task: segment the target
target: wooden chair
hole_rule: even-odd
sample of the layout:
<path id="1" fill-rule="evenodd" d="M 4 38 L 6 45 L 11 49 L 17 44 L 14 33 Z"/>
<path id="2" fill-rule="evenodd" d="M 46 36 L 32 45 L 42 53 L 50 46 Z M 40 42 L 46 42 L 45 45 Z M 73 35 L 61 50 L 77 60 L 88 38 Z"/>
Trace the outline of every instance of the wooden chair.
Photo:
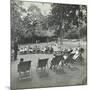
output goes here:
<path id="1" fill-rule="evenodd" d="M 38 59 L 37 71 L 40 67 L 42 70 L 44 69 L 46 70 L 46 69 L 48 65 L 48 58 L 44 58 L 46 59 Z"/>
<path id="2" fill-rule="evenodd" d="M 67 58 L 64 62 L 64 64 L 67 64 L 65 65 L 70 64 L 74 64 L 75 63 L 75 59 L 74 61 L 73 57 L 75 54 L 76 53 L 72 54 L 69 54 Z"/>
<path id="3" fill-rule="evenodd" d="M 57 55 L 59 56 L 55 56 L 55 58 L 53 58 L 51 62 L 50 68 L 51 70 L 54 66 L 54 68 L 59 66 L 60 61 L 63 60 L 64 60 L 63 55 Z"/>
<path id="4" fill-rule="evenodd" d="M 31 65 L 31 61 L 25 61 L 18 64 L 19 79 L 21 80 L 22 79 L 30 78 L 30 73 Z"/>
<path id="5" fill-rule="evenodd" d="M 76 59 L 76 61 L 75 59 L 76 63 L 84 65 L 82 64 L 85 64 L 84 59 L 82 55 L 82 53 L 80 53 Z"/>

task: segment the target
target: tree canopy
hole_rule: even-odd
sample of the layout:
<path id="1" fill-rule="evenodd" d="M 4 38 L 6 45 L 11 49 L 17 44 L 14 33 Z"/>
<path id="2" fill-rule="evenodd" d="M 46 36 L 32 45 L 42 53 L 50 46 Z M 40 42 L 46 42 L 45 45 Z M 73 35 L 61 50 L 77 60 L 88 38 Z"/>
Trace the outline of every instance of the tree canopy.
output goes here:
<path id="1" fill-rule="evenodd" d="M 50 26 L 57 25 L 56 32 L 57 36 L 61 38 L 61 39 L 64 38 L 65 32 L 66 34 L 69 30 L 73 30 L 76 26 L 76 33 L 79 29 L 79 32 L 85 23 L 86 25 L 87 20 L 86 22 L 87 18 L 86 20 L 87 14 L 87 7 L 84 5 L 75 5 L 63 4 L 59 4 L 56 3 L 52 4 L 51 16 L 50 14 L 48 21 L 49 19 L 49 24 Z"/>
<path id="2" fill-rule="evenodd" d="M 45 16 L 41 13 L 41 9 L 34 4 L 31 4 L 26 10 L 23 6 L 23 2 L 18 0 L 11 0 L 11 35 L 12 33 L 11 38 L 13 42 L 16 38 L 18 42 L 25 41 L 33 41 L 32 39 L 35 37 L 50 37 L 54 36 L 61 39 L 61 43 L 63 38 L 73 38 L 74 35 L 74 38 L 78 37 L 80 34 L 77 33 L 82 33 L 81 36 L 82 37 L 86 35 L 87 33 L 86 27 L 87 21 L 87 6 L 83 5 L 75 5 L 63 4 L 59 4 L 55 3 L 51 4 L 51 11 L 49 15 Z M 67 37 L 70 36 L 72 37 Z"/>

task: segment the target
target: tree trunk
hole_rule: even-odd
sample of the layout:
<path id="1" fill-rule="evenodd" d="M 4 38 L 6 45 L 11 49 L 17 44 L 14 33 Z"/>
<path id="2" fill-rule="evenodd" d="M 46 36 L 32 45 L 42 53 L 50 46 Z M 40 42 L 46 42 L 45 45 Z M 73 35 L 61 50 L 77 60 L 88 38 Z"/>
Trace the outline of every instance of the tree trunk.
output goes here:
<path id="1" fill-rule="evenodd" d="M 59 35 L 60 39 L 60 44 L 63 45 L 63 33 L 62 24 L 61 24 L 59 29 L 60 31 L 60 37 Z"/>

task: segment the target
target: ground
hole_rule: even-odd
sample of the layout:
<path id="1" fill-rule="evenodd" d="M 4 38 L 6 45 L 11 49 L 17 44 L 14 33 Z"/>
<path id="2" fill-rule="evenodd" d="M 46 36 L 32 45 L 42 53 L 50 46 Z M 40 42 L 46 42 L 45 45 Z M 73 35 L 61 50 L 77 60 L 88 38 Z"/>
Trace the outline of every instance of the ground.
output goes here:
<path id="1" fill-rule="evenodd" d="M 44 87 L 57 86 L 61 86 L 76 85 L 80 85 L 84 84 L 82 85 L 86 84 L 87 73 L 86 72 L 86 42 L 81 42 L 81 46 L 84 47 L 85 51 L 83 55 L 85 61 L 85 65 L 80 65 L 78 64 L 74 65 L 73 64 L 71 68 L 66 67 L 65 65 L 64 70 L 65 71 L 59 70 L 61 69 L 55 70 L 51 70 L 49 69 L 50 65 L 50 61 L 51 61 L 53 55 L 51 54 L 32 54 L 22 55 L 18 55 L 18 60 L 16 61 L 12 61 L 11 64 L 11 86 L 12 90 L 18 88 L 16 89 L 23 88 L 29 88 Z M 31 79 L 21 80 L 22 81 L 18 80 L 19 73 L 18 75 L 17 69 L 17 66 L 19 62 L 21 57 L 23 57 L 26 61 L 30 60 L 32 61 L 31 68 Z M 38 58 L 43 58 L 45 57 L 49 58 L 48 66 L 47 71 L 40 71 L 40 70 L 36 72 L 37 62 L 38 62 Z M 71 41 L 69 42 L 70 41 L 66 42 L 66 40 L 63 45 L 62 46 L 62 47 L 69 48 L 74 47 L 78 47 L 78 42 Z"/>

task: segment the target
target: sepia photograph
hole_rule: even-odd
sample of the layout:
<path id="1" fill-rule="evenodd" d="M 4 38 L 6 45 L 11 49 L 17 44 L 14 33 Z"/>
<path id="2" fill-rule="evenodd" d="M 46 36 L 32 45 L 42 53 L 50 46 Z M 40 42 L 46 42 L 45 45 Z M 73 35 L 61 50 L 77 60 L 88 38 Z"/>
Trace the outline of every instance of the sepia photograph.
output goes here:
<path id="1" fill-rule="evenodd" d="M 10 13 L 11 31 L 10 36 L 11 34 L 11 40 L 10 38 L 11 44 L 11 51 L 10 72 L 10 85 L 11 90 L 24 89 L 38 88 L 53 87 L 74 86 L 83 85 L 87 85 L 87 5 L 77 4 L 68 4 L 48 2 L 25 1 L 17 0 L 10 0 Z"/>

